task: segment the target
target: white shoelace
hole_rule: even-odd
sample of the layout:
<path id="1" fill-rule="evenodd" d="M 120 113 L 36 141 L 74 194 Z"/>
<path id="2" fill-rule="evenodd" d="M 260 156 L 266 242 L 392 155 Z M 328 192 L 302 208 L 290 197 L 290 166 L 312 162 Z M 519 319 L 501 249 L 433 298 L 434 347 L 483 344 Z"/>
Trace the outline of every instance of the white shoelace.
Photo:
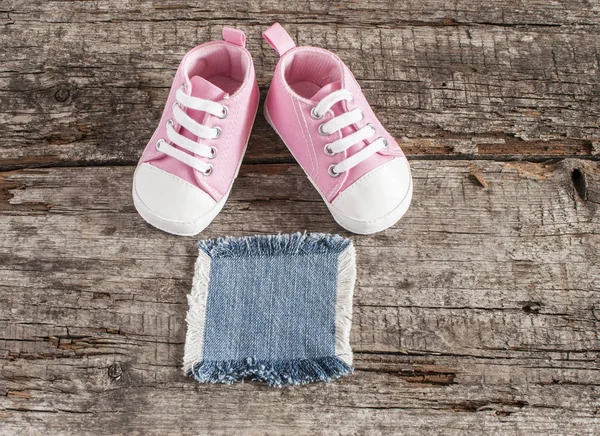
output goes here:
<path id="1" fill-rule="evenodd" d="M 387 148 L 388 144 L 384 137 L 379 137 L 358 152 L 336 164 L 329 166 L 329 174 L 333 177 L 337 177 L 342 173 L 351 169 L 381 150 Z M 333 142 L 326 144 L 324 151 L 329 157 L 345 151 L 364 140 L 368 139 L 376 134 L 376 127 L 370 123 L 355 132 Z M 330 135 L 364 119 L 364 113 L 358 108 L 351 111 L 343 113 L 324 123 L 319 126 L 319 133 L 324 136 Z M 322 119 L 324 115 L 336 104 L 344 100 L 349 101 L 353 101 L 353 94 L 348 90 L 342 89 L 333 92 L 325 97 L 312 109 L 311 114 L 313 119 Z"/>
<path id="2" fill-rule="evenodd" d="M 190 117 L 181 107 L 202 111 L 222 119 L 228 116 L 227 107 L 209 100 L 187 95 L 181 87 L 176 93 L 176 100 L 173 106 L 173 117 L 178 124 L 199 138 L 208 139 L 217 139 L 221 134 L 220 127 L 211 128 L 199 123 Z M 173 119 L 168 119 L 166 128 L 168 141 L 205 159 L 214 159 L 217 155 L 217 148 L 196 142 L 180 134 L 175 130 Z M 213 166 L 173 146 L 162 137 L 156 144 L 157 150 L 176 159 L 201 172 L 207 176 L 213 173 Z"/>

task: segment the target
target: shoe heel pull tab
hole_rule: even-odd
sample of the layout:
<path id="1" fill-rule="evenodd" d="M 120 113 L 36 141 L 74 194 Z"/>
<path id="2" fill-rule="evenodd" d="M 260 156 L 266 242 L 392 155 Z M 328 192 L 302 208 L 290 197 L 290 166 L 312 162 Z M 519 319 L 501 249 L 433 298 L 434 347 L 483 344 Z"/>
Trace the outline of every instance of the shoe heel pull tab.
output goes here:
<path id="1" fill-rule="evenodd" d="M 263 31 L 263 36 L 270 46 L 277 51 L 280 57 L 290 50 L 296 46 L 292 39 L 279 23 L 275 23 L 264 32 Z"/>
<path id="2" fill-rule="evenodd" d="M 225 26 L 224 26 L 222 30 L 223 39 L 227 42 L 237 45 L 241 47 L 245 47 L 246 43 L 246 36 L 244 32 L 240 30 Z"/>

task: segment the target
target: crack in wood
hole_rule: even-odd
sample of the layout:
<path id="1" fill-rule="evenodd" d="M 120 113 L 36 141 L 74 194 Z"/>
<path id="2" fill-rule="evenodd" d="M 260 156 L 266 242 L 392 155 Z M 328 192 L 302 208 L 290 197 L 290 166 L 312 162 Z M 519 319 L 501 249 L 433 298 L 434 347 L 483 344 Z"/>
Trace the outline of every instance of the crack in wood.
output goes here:
<path id="1" fill-rule="evenodd" d="M 126 2 L 9 2 L 0 9 L 6 55 L 0 67 L 0 132 L 3 138 L 0 161 L 0 374 L 1 432 L 74 433 L 196 434 L 198 429 L 217 434 L 355 434 L 440 433 L 513 434 L 600 433 L 599 257 L 600 139 L 598 88 L 600 17 L 589 2 L 574 0 L 558 2 L 497 0 L 492 7 L 482 7 L 481 0 L 412 2 L 326 2 L 257 0 L 222 2 L 208 0 L 200 6 L 178 0 Z M 199 385 L 181 373 L 186 303 L 197 248 L 194 238 L 176 240 L 149 227 L 135 214 L 129 188 L 135 163 L 156 125 L 180 57 L 194 44 L 219 37 L 223 23 L 246 30 L 264 100 L 277 57 L 259 35 L 269 23 L 281 18 L 298 43 L 330 48 L 350 66 L 377 114 L 410 158 L 415 184 L 415 201 L 405 218 L 387 232 L 355 239 L 359 270 L 351 340 L 355 353 L 356 374 L 327 386 L 315 385 L 274 390 L 252 382 L 230 386 Z M 286 148 L 259 114 L 250 139 L 248 152 L 226 208 L 201 237 L 307 231 L 341 232 Z"/>

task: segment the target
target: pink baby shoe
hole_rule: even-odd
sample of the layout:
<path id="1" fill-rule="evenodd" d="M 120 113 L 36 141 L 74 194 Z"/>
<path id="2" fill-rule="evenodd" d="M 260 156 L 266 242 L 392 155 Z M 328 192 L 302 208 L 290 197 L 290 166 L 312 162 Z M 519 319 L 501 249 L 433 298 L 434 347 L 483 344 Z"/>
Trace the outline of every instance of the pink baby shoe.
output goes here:
<path id="1" fill-rule="evenodd" d="M 408 162 L 396 141 L 382 126 L 370 107 L 350 70 L 336 55 L 324 49 L 313 47 L 296 47 L 291 38 L 277 22 L 262 35 L 280 56 L 265 103 L 265 117 L 290 150 L 322 197 L 337 223 L 353 233 L 370 234 L 383 230 L 395 224 L 409 208 L 412 196 L 412 180 Z"/>
<path id="2" fill-rule="evenodd" d="M 134 175 L 133 184 L 133 196 L 136 209 L 147 222 L 164 231 L 179 235 L 196 235 L 208 226 L 224 206 L 239 170 L 258 106 L 259 92 L 251 55 L 245 48 L 245 34 L 239 30 L 223 27 L 223 41 L 213 41 L 194 48 L 185 55 L 177 71 L 159 124 L 143 153 Z"/>

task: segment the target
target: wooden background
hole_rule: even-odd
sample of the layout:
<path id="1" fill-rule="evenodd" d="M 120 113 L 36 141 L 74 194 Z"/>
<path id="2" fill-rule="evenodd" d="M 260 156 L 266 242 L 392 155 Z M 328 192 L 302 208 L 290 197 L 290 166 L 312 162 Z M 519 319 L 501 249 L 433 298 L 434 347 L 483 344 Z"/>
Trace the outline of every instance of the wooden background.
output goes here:
<path id="1" fill-rule="evenodd" d="M 355 435 L 414 434 L 600 434 L 600 123 L 600 2 L 596 0 L 483 0 L 327 1 L 287 0 L 41 1 L 1 0 L 0 13 L 0 434 L 333 434 Z M 370 237 L 352 236 L 357 247 L 358 273 L 351 341 L 356 354 L 356 374 L 332 384 L 276 389 L 253 383 L 228 386 L 201 385 L 182 375 L 186 298 L 191 284 L 196 238 L 173 237 L 149 227 L 135 212 L 130 194 L 134 166 L 157 123 L 176 67 L 186 50 L 219 36 L 223 24 L 245 30 L 264 98 L 277 58 L 260 35 L 273 21 L 281 21 L 299 45 L 318 45 L 336 52 L 352 69 L 378 114 L 410 156 L 416 191 L 410 211 L 394 228 Z M 342 232 L 283 145 L 259 113 L 242 170 L 225 208 L 202 237 L 302 231 Z"/>

